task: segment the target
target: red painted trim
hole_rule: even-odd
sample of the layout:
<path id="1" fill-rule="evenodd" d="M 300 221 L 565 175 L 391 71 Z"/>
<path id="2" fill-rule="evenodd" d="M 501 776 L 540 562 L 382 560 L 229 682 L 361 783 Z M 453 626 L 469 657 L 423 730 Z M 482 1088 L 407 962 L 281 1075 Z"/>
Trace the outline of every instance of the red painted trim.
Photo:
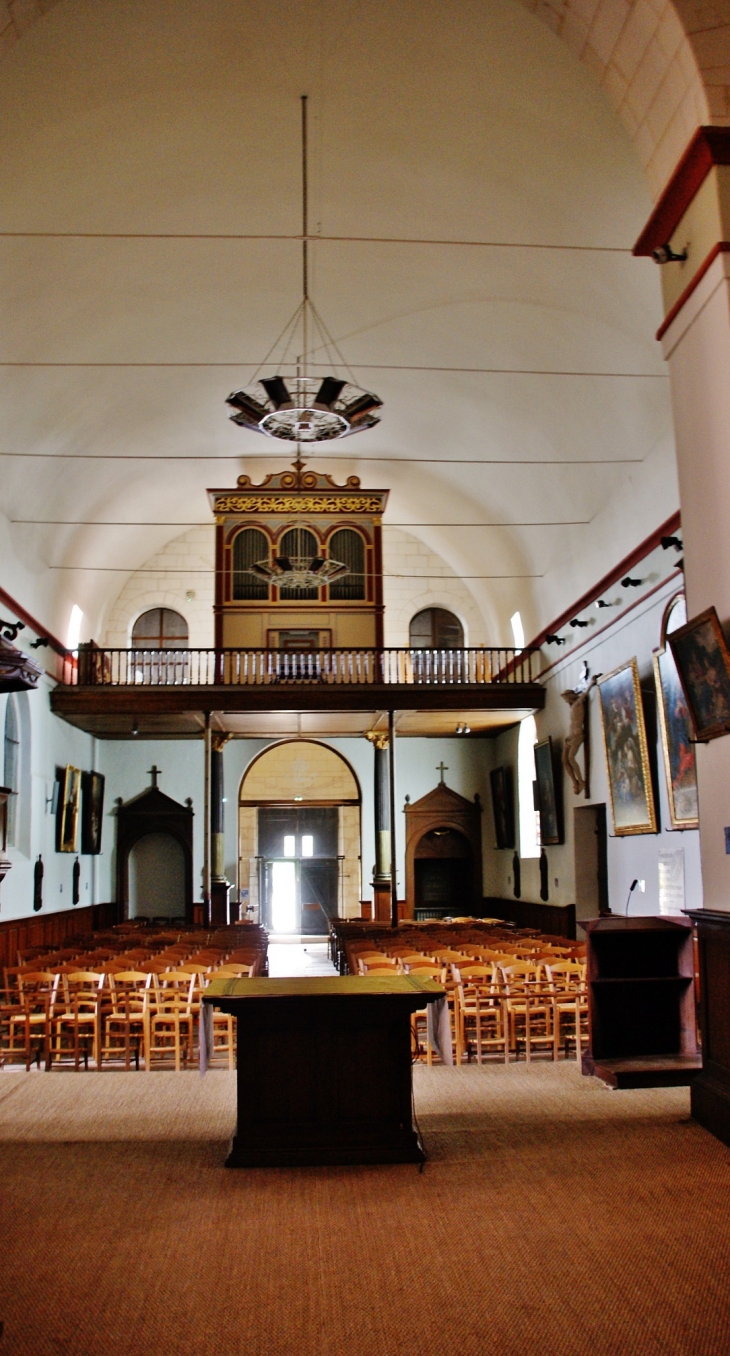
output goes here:
<path id="1" fill-rule="evenodd" d="M 669 582 L 674 579 L 684 579 L 682 570 L 676 570 L 658 583 L 645 594 L 643 594 L 627 607 L 617 616 L 589 636 L 580 641 L 566 655 L 560 655 L 540 673 L 540 680 L 553 669 L 557 668 L 559 664 L 572 660 L 582 648 L 595 640 L 605 632 L 622 621 L 637 607 L 649 599 Z M 665 624 L 662 620 L 662 629 Z"/>
<path id="2" fill-rule="evenodd" d="M 655 336 L 658 342 L 664 335 L 716 258 L 722 253 L 730 252 L 730 242 L 721 241 L 716 244 L 708 254 L 690 282 L 667 314 L 662 324 L 657 331 Z"/>
<path id="3" fill-rule="evenodd" d="M 56 637 L 13 599 L 4 589 L 0 588 L 0 603 L 13 611 L 18 619 L 35 632 L 39 636 L 47 636 L 51 646 L 58 655 L 65 656 L 66 648 Z"/>
<path id="4" fill-rule="evenodd" d="M 548 626 L 541 631 L 528 645 L 527 649 L 540 648 L 543 644 L 547 635 L 555 633 L 568 622 L 593 603 L 635 565 L 659 545 L 662 536 L 674 534 L 681 527 L 681 517 L 678 510 L 651 534 L 570 608 L 566 610 Z"/>
<path id="5" fill-rule="evenodd" d="M 669 241 L 690 204 L 713 166 L 730 164 L 730 128 L 703 126 L 698 128 L 681 158 L 633 249 L 634 256 L 650 256 L 653 250 Z"/>

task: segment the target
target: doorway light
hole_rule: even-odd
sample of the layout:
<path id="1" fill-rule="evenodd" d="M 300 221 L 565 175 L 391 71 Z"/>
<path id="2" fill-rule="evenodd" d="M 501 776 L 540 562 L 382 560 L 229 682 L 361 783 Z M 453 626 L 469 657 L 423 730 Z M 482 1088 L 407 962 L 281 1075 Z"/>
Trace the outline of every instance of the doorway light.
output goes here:
<path id="1" fill-rule="evenodd" d="M 284 857 L 295 857 L 295 835 L 284 835 Z"/>
<path id="2" fill-rule="evenodd" d="M 83 613 L 78 605 L 74 604 L 71 611 L 67 633 L 67 650 L 74 651 L 78 649 Z"/>
<path id="3" fill-rule="evenodd" d="M 302 857 L 313 857 L 314 842 L 313 835 L 302 835 Z"/>

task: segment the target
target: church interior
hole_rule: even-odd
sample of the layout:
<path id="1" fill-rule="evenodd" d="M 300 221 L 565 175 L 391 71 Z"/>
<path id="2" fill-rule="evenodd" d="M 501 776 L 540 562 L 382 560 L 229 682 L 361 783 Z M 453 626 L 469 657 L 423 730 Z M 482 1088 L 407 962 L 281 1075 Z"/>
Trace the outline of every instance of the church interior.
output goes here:
<path id="1" fill-rule="evenodd" d="M 0 263 L 5 320 L 0 341 L 0 1137 L 3 1149 L 0 1351 L 16 1356 L 259 1353 L 263 1356 L 724 1355 L 730 1347 L 726 1189 L 730 1179 L 730 558 L 730 152 L 730 0 L 394 0 L 207 0 L 0 0 Z"/>

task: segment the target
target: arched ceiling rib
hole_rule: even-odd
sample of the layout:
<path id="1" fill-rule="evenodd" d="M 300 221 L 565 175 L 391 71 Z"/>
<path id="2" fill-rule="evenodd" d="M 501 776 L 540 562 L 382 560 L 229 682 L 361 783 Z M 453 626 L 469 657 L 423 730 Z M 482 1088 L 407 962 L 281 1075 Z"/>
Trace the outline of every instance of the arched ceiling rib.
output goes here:
<path id="1" fill-rule="evenodd" d="M 651 205 L 631 148 L 590 75 L 524 11 L 514 4 L 402 0 L 397 4 L 236 0 L 109 3 L 78 0 L 57 5 L 3 64 L 0 117 L 14 132 L 0 146 L 0 232 L 0 255 L 5 315 L 0 344 L 0 462 L 17 592 L 62 632 L 71 602 L 78 602 L 93 634 L 128 576 L 190 524 L 207 521 L 206 488 L 280 466 L 282 451 L 228 423 L 223 399 L 249 376 L 296 303 L 300 284 L 298 94 L 311 92 L 313 288 L 317 303 L 357 372 L 386 402 L 381 426 L 316 459 L 324 469 L 392 488 L 388 517 L 416 534 L 463 578 L 505 643 L 516 606 L 531 632 L 593 581 L 579 576 L 591 525 L 658 447 L 660 462 L 622 516 L 616 542 L 602 542 L 606 567 L 633 545 L 654 505 L 653 486 L 674 488 L 667 379 L 651 335 L 660 317 L 657 271 L 628 253 Z M 276 51 L 282 31 L 289 35 L 286 63 L 241 63 L 253 32 L 262 51 Z M 342 63 L 342 49 L 356 42 L 359 61 Z M 151 239 L 167 231 L 189 239 Z"/>
<path id="2" fill-rule="evenodd" d="M 531 12 L 557 34 L 598 77 L 634 144 L 654 197 L 658 196 L 697 126 L 703 123 L 730 124 L 730 0 L 718 0 L 698 4 L 696 0 L 520 0 Z M 61 0 L 6 0 L 0 9 L 0 55 L 10 51 L 24 34 Z"/>

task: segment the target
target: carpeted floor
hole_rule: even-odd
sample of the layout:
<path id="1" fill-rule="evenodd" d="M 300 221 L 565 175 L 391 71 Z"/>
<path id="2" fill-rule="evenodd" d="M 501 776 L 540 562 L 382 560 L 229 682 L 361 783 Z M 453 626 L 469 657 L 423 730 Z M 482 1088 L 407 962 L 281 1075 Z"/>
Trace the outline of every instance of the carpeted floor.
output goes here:
<path id="1" fill-rule="evenodd" d="M 414 1167 L 225 1171 L 222 1165 L 234 1119 L 234 1076 L 224 1073 L 85 1074 L 0 1073 L 1 1199 L 0 1356 L 341 1356 L 538 1356 L 726 1356 L 730 1349 L 730 1152 L 691 1121 L 686 1090 L 612 1093 L 571 1064 L 415 1070 L 418 1116 L 430 1158 L 422 1175 Z"/>

